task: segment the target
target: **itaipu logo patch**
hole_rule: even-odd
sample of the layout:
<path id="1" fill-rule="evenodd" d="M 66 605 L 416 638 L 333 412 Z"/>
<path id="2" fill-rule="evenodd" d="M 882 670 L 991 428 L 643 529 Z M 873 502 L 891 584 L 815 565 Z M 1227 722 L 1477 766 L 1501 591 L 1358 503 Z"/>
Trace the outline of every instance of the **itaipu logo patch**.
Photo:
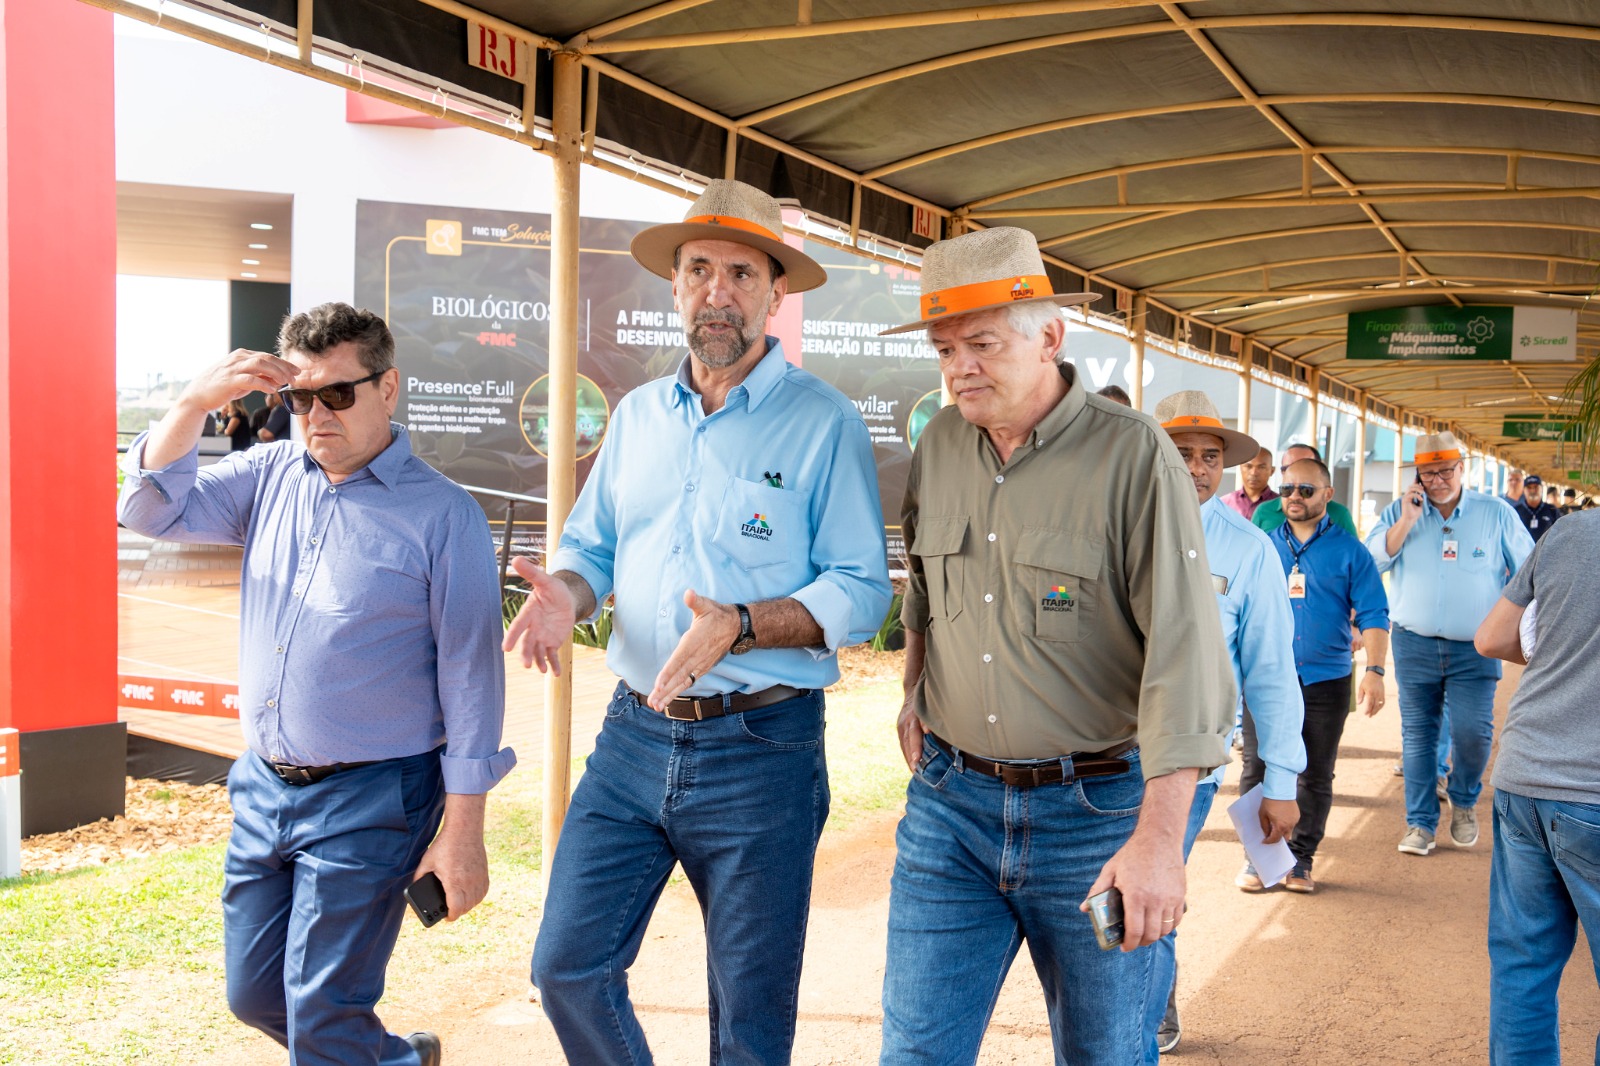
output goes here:
<path id="1" fill-rule="evenodd" d="M 1019 278 L 1010 291 L 1011 299 L 1016 300 L 1031 298 L 1034 293 L 1031 285 L 1026 278 Z"/>
<path id="2" fill-rule="evenodd" d="M 1044 611 L 1069 613 L 1075 610 L 1076 603 L 1065 586 L 1052 586 L 1045 597 L 1040 601 L 1041 607 Z"/>
<path id="3" fill-rule="evenodd" d="M 1481 547 L 1473 549 L 1472 556 L 1474 558 L 1481 558 L 1485 557 L 1486 553 Z"/>
<path id="4" fill-rule="evenodd" d="M 760 513 L 753 513 L 750 519 L 741 524 L 741 536 L 761 540 L 770 540 L 773 532 L 767 520 L 766 516 Z"/>

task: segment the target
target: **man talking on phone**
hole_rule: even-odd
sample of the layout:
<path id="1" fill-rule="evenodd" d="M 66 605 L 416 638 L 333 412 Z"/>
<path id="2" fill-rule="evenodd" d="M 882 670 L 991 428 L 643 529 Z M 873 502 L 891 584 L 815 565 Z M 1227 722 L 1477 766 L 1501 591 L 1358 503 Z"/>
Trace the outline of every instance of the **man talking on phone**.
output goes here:
<path id="1" fill-rule="evenodd" d="M 1439 736 L 1446 703 L 1454 752 L 1446 789 L 1451 807 L 1450 838 L 1458 848 L 1475 846 L 1480 831 L 1475 809 L 1492 743 L 1494 693 L 1502 671 L 1498 661 L 1479 654 L 1473 644 L 1475 631 L 1499 598 L 1499 593 L 1533 549 L 1533 540 L 1513 510 L 1495 497 L 1463 488 L 1463 450 L 1450 432 L 1419 436 L 1415 454 L 1417 480 L 1386 508 L 1365 542 L 1380 572 L 1389 572 L 1393 654 L 1401 716 L 1407 825 L 1397 848 L 1402 853 L 1425 857 L 1433 851 L 1441 810 L 1436 792 Z"/>
<path id="2" fill-rule="evenodd" d="M 284 320 L 276 355 L 239 349 L 198 374 L 159 424 L 131 444 L 118 516 L 124 525 L 154 538 L 244 546 L 240 606 L 240 716 L 247 747 L 228 777 L 235 822 L 225 858 L 223 909 L 228 1002 L 235 1015 L 288 1048 L 294 1066 L 439 1066 L 442 1052 L 435 1033 L 388 1033 L 374 1011 L 405 909 L 403 892 L 413 880 L 431 872 L 442 882 L 450 919 L 461 917 L 486 896 L 488 876 L 483 836 L 485 795 L 516 763 L 512 751 L 500 748 L 504 689 L 498 580 L 486 515 L 467 493 L 413 455 L 406 428 L 390 421 L 400 395 L 392 335 L 380 316 L 332 302 Z M 197 470 L 197 447 L 205 412 L 255 391 L 279 391 L 306 441 L 263 444 Z"/>

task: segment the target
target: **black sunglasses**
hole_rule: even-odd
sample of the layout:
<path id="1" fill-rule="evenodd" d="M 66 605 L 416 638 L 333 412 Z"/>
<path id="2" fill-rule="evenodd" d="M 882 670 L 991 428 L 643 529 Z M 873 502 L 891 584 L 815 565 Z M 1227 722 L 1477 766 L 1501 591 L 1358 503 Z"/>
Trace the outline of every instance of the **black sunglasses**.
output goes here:
<path id="1" fill-rule="evenodd" d="M 1283 484 L 1280 489 L 1280 494 L 1285 497 L 1297 495 L 1302 499 L 1310 499 L 1321 491 L 1322 486 L 1303 483 L 1299 484 Z"/>
<path id="2" fill-rule="evenodd" d="M 343 411 L 353 406 L 356 400 L 356 386 L 371 382 L 383 376 L 386 371 L 376 372 L 358 380 L 334 383 L 315 390 L 293 388 L 286 386 L 277 390 L 290 412 L 296 415 L 304 415 L 310 413 L 314 399 L 320 400 L 329 411 Z"/>

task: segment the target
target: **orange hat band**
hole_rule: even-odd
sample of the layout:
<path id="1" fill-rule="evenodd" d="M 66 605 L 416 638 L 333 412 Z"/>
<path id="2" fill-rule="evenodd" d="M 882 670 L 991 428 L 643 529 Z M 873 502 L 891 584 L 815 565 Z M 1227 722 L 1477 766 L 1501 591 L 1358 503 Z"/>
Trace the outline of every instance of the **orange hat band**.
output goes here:
<path id="1" fill-rule="evenodd" d="M 722 215 L 704 215 L 686 218 L 683 224 L 704 224 L 722 226 L 739 230 L 781 242 L 781 237 L 762 226 L 744 219 Z"/>
<path id="2" fill-rule="evenodd" d="M 921 298 L 921 311 L 924 319 L 957 315 L 1011 301 L 1054 295 L 1047 276 L 1042 275 L 1028 275 L 957 286 L 925 294 Z"/>
<path id="3" fill-rule="evenodd" d="M 1202 429 L 1206 428 L 1227 429 L 1220 419 L 1203 416 L 1182 416 L 1161 424 L 1163 429 Z"/>
<path id="4" fill-rule="evenodd" d="M 1460 450 L 1450 450 L 1419 453 L 1414 456 L 1414 462 L 1418 464 L 1451 460 L 1458 460 L 1462 458 Z"/>

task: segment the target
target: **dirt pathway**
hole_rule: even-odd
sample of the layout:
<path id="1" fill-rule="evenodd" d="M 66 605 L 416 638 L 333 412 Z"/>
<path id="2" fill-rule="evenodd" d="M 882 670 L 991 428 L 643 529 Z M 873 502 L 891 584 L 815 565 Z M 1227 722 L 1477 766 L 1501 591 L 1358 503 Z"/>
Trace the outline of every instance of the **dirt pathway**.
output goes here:
<path id="1" fill-rule="evenodd" d="M 1224 809 L 1236 790 L 1226 785 L 1189 863 L 1191 909 L 1179 941 L 1184 1038 L 1171 1062 L 1284 1065 L 1315 1063 L 1392 1066 L 1484 1062 L 1488 1004 L 1485 936 L 1490 848 L 1487 798 L 1483 839 L 1470 851 L 1444 845 L 1424 860 L 1394 850 L 1403 826 L 1402 782 L 1390 772 L 1398 751 L 1398 721 L 1392 696 L 1388 710 L 1376 720 L 1351 718 L 1339 765 L 1335 807 L 1317 866 L 1320 892 L 1307 898 L 1277 890 L 1249 896 L 1231 886 L 1241 857 Z M 795 1063 L 863 1066 L 877 1061 L 879 1006 L 895 816 L 828 833 L 821 850 L 803 985 Z M 631 977 L 634 998 L 658 1062 L 665 1066 L 706 1062 L 704 949 L 697 904 L 681 880 L 665 893 Z M 444 1034 L 450 1066 L 562 1063 L 557 1041 L 537 1005 L 526 1001 L 527 944 L 514 943 L 467 988 L 454 990 L 457 1007 L 430 1022 Z M 1041 995 L 1023 952 L 1002 994 L 979 1062 L 1042 1064 L 1052 1061 Z M 1562 988 L 1563 1040 L 1568 1063 L 1588 1062 L 1600 1024 L 1600 1001 L 1585 945 L 1581 941 Z M 1514 687 L 1509 669 L 1500 708 Z"/>

